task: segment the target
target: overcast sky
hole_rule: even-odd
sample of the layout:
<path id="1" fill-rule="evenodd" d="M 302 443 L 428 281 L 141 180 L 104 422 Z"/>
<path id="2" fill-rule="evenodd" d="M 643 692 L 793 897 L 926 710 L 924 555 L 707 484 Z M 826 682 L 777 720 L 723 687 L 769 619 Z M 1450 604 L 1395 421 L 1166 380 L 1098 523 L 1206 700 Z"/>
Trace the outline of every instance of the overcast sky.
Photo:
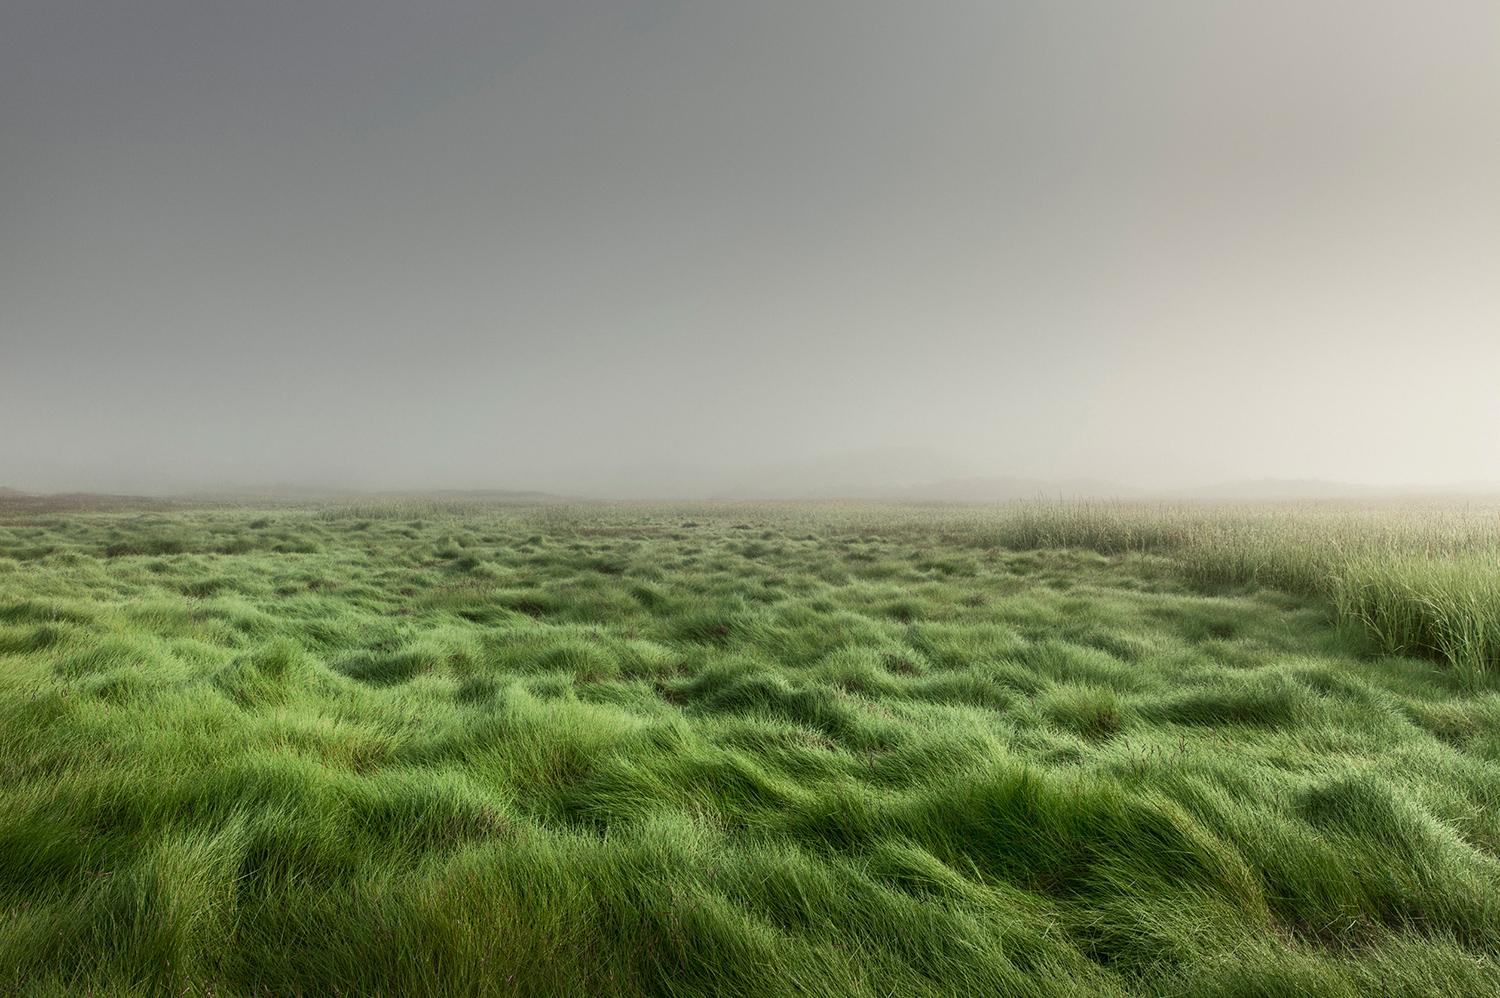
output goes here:
<path id="1" fill-rule="evenodd" d="M 0 13 L 0 486 L 147 490 L 283 483 L 368 487 L 499 487 L 690 493 L 711 477 L 892 454 L 892 475 L 1087 476 L 1143 485 L 1291 476 L 1417 485 L 1500 479 L 1500 3 L 1296 0 L 1092 2 L 746 2 L 299 0 L 6 0 Z"/>

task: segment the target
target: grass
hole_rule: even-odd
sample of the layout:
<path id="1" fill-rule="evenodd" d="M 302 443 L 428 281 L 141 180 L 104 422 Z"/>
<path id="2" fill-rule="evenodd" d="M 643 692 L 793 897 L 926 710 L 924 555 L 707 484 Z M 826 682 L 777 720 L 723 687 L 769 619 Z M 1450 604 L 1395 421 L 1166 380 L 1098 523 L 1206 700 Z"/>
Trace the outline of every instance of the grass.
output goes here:
<path id="1" fill-rule="evenodd" d="M 119 994 L 1412 995 L 1500 993 L 1500 688 L 1497 684 L 1500 520 L 1487 508 L 803 505 L 511 506 L 420 500 L 281 506 L 8 500 L 0 510 L 0 994 Z"/>

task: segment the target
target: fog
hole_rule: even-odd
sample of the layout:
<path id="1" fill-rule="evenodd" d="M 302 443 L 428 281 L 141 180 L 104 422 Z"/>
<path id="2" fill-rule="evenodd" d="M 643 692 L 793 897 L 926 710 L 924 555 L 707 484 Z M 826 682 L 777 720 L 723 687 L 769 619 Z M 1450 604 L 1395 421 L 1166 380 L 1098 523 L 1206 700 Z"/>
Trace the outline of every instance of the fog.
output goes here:
<path id="1" fill-rule="evenodd" d="M 817 2 L 236 0 L 9 0 L 0 16 L 0 485 L 37 490 L 165 491 L 226 488 L 535 489 L 588 495 L 851 494 L 1003 489 L 1165 489 L 1279 478 L 1429 487 L 1500 479 L 1500 4 L 1301 0 L 1094 2 Z"/>

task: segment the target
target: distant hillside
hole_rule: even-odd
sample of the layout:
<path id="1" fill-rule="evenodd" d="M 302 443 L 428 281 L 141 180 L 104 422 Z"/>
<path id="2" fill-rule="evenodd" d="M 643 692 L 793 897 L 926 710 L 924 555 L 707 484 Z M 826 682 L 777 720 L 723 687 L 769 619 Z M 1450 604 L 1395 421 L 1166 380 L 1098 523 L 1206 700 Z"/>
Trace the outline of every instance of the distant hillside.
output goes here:
<path id="1" fill-rule="evenodd" d="M 1174 494 L 1186 499 L 1260 501 L 1388 499 L 1427 497 L 1500 496 L 1500 483 L 1467 483 L 1441 486 L 1399 485 L 1383 486 L 1349 482 L 1309 479 L 1261 479 L 1233 482 L 1182 490 Z"/>
<path id="2" fill-rule="evenodd" d="M 1263 500 L 1366 498 L 1380 495 L 1390 491 L 1376 486 L 1316 479 L 1259 479 L 1228 482 L 1182 490 L 1178 493 L 1185 498 L 1222 500 Z"/>
<path id="3" fill-rule="evenodd" d="M 1090 479 L 1071 479 L 1053 480 L 1019 477 L 968 477 L 941 480 L 896 491 L 895 495 L 906 498 L 940 501 L 1006 501 L 1065 498 L 1126 498 L 1136 495 L 1138 490 L 1109 481 Z"/>

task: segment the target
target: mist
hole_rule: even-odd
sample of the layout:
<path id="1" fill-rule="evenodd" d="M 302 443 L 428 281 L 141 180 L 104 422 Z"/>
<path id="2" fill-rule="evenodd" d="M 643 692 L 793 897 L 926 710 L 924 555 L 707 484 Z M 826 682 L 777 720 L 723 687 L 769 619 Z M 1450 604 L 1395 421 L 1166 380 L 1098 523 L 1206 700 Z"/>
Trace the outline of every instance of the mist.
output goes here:
<path id="1" fill-rule="evenodd" d="M 0 21 L 0 485 L 24 489 L 156 492 L 231 488 L 528 489 L 601 496 L 808 495 L 1192 488 L 1273 478 L 1436 488 L 1500 480 L 1500 20 L 1494 2 L 970 3 L 471 2 L 162 0 L 126 5 L 14 0 Z"/>

